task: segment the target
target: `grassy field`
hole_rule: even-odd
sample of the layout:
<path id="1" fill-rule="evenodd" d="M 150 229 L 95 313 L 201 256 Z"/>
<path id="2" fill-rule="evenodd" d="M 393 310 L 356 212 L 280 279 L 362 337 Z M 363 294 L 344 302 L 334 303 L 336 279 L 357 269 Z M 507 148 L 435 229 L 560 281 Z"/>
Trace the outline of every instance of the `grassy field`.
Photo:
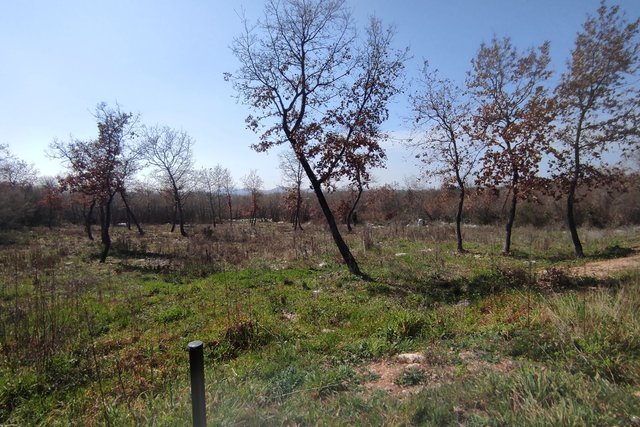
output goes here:
<path id="1" fill-rule="evenodd" d="M 187 425 L 191 423 L 187 343 L 195 338 L 204 341 L 208 420 L 214 425 L 640 425 L 640 271 L 633 269 L 595 278 L 579 273 L 588 263 L 633 255 L 640 242 L 640 230 L 582 230 L 587 259 L 575 261 L 566 231 L 516 228 L 512 256 L 499 256 L 502 228 L 466 227 L 468 254 L 455 255 L 454 231 L 450 225 L 361 227 L 347 237 L 363 270 L 372 277 L 367 282 L 350 276 L 340 261 L 327 232 L 308 224 L 303 233 L 293 233 L 287 224 L 260 223 L 255 228 L 239 222 L 232 227 L 193 227 L 189 239 L 153 227 L 142 237 L 124 229 L 114 229 L 114 249 L 106 264 L 98 264 L 99 243 L 87 241 L 79 227 L 0 234 L 0 425 Z"/>

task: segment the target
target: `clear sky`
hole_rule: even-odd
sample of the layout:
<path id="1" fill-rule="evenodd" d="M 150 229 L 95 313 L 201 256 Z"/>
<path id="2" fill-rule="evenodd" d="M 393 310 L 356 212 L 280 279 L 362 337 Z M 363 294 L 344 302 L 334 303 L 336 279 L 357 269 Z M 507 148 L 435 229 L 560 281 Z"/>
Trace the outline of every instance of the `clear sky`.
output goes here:
<path id="1" fill-rule="evenodd" d="M 231 85 L 223 80 L 223 73 L 236 71 L 238 64 L 228 47 L 242 28 L 237 12 L 244 8 L 249 17 L 260 17 L 264 1 L 256 0 L 109 0 L 0 0 L 0 144 L 7 144 L 15 155 L 36 165 L 42 175 L 54 175 L 63 171 L 58 161 L 47 159 L 44 153 L 53 138 L 95 138 L 97 131 L 92 112 L 98 102 L 118 103 L 124 111 L 140 113 L 142 123 L 166 125 L 185 130 L 195 139 L 195 156 L 198 167 L 212 167 L 219 163 L 230 169 L 236 180 L 255 168 L 263 178 L 267 189 L 280 183 L 277 153 L 255 153 L 249 147 L 258 137 L 243 126 L 249 107 L 236 103 Z M 545 39 L 551 42 L 552 66 L 558 76 L 563 71 L 575 38 L 587 14 L 595 14 L 600 0 L 346 0 L 356 18 L 363 25 L 372 13 L 397 29 L 396 46 L 410 46 L 413 58 L 407 64 L 408 76 L 415 75 L 424 57 L 445 76 L 462 84 L 471 61 L 482 41 L 489 41 L 493 35 L 510 36 L 520 49 L 540 45 Z M 389 169 L 375 173 L 377 183 L 403 182 L 406 178 L 419 173 L 412 154 L 399 143 L 388 143 Z M 403 96 L 393 103 L 387 130 L 396 135 L 406 134 L 403 118 L 411 113 Z M 640 0 L 620 0 L 608 3 L 620 5 L 632 20 L 640 15 Z"/>

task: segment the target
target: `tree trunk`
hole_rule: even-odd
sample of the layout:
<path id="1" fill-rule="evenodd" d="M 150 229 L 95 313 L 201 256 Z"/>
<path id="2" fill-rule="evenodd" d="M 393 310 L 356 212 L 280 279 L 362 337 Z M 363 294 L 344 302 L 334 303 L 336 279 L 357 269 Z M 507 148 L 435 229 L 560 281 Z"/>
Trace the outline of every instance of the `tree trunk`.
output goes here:
<path id="1" fill-rule="evenodd" d="M 175 230 L 175 228 L 177 221 L 177 207 L 175 203 L 174 204 L 174 208 L 172 216 L 172 226 L 170 231 L 172 234 Z"/>
<path id="2" fill-rule="evenodd" d="M 584 256 L 583 248 L 578 234 L 577 229 L 574 213 L 575 194 L 577 186 L 577 182 L 574 178 L 571 183 L 567 196 L 567 225 L 570 231 L 571 236 L 575 251 L 576 257 L 583 258 Z"/>
<path id="3" fill-rule="evenodd" d="M 580 118 L 578 124 L 574 144 L 573 142 L 574 156 L 574 165 L 573 172 L 567 196 L 567 225 L 569 229 L 574 247 L 576 257 L 583 258 L 584 256 L 583 248 L 578 233 L 574 214 L 575 194 L 577 189 L 581 171 L 580 156 L 580 144 L 584 115 L 583 113 Z"/>
<path id="4" fill-rule="evenodd" d="M 511 242 L 512 228 L 514 223 L 516 211 L 517 203 L 517 191 L 515 187 L 512 190 L 512 199 L 506 226 L 506 233 L 505 240 L 502 253 L 505 254 L 510 254 Z"/>
<path id="5" fill-rule="evenodd" d="M 124 192 L 121 192 L 120 194 L 126 209 L 127 214 L 128 218 L 132 219 L 137 228 L 139 235 L 144 235 L 144 232 L 139 223 L 136 217 L 131 209 L 125 196 Z"/>
<path id="6" fill-rule="evenodd" d="M 363 189 L 361 185 L 359 185 L 358 188 L 358 194 L 347 216 L 347 227 L 349 232 L 352 232 L 352 218 L 356 208 L 361 198 L 362 192 L 363 194 Z"/>
<path id="7" fill-rule="evenodd" d="M 100 206 L 101 232 L 101 237 L 103 245 L 103 250 L 101 254 L 100 260 L 101 264 L 105 262 L 109 252 L 111 245 L 111 240 L 109 232 L 111 221 L 111 203 L 113 199 L 113 195 L 112 194 L 104 206 Z"/>
<path id="8" fill-rule="evenodd" d="M 129 230 L 131 230 L 131 218 L 130 213 L 126 208 L 126 204 L 125 207 L 125 220 L 126 228 Z"/>
<path id="9" fill-rule="evenodd" d="M 250 224 L 251 226 L 255 226 L 257 222 L 257 210 L 258 208 L 256 195 L 252 193 L 252 209 L 251 213 Z"/>
<path id="10" fill-rule="evenodd" d="M 180 232 L 183 237 L 187 237 L 187 234 L 184 227 L 184 218 L 182 205 L 181 201 L 179 197 L 176 197 L 176 204 L 178 212 L 179 224 L 180 228 Z"/>
<path id="11" fill-rule="evenodd" d="M 299 181 L 297 184 L 296 204 L 296 208 L 294 216 L 294 231 L 298 230 L 302 231 L 303 229 L 301 225 L 300 218 L 300 213 L 302 202 L 301 190 L 300 189 L 301 184 Z"/>
<path id="12" fill-rule="evenodd" d="M 232 199 L 230 194 L 227 194 L 227 201 L 229 212 L 229 218 L 230 226 L 231 228 L 233 223 L 232 206 Z"/>
<path id="13" fill-rule="evenodd" d="M 349 248 L 341 235 L 335 220 L 334 216 L 322 191 L 321 184 L 305 158 L 298 157 L 312 185 L 312 187 L 328 224 L 334 241 L 340 253 L 350 272 L 357 276 L 364 277 L 363 273 L 361 272 L 357 263 Z"/>
<path id="14" fill-rule="evenodd" d="M 88 236 L 89 240 L 93 241 L 94 239 L 93 235 L 92 234 L 91 224 L 93 213 L 94 208 L 96 203 L 93 199 L 89 206 L 89 210 L 86 214 L 84 220 L 85 218 L 85 230 Z"/>
<path id="15" fill-rule="evenodd" d="M 460 191 L 458 205 L 456 215 L 456 227 L 457 249 L 458 253 L 464 253 L 465 251 L 463 247 L 463 241 L 462 237 L 461 226 L 463 210 L 465 194 L 465 189 L 461 186 Z"/>
<path id="16" fill-rule="evenodd" d="M 218 219 L 220 224 L 224 223 L 223 222 L 222 213 L 223 212 L 222 207 L 222 201 L 221 203 L 222 198 L 220 194 L 217 195 L 218 209 Z"/>
<path id="17" fill-rule="evenodd" d="M 216 223 L 215 212 L 214 208 L 213 197 L 211 193 L 209 193 L 208 196 L 209 205 L 211 214 L 211 218 L 212 224 L 214 228 L 216 227 Z"/>

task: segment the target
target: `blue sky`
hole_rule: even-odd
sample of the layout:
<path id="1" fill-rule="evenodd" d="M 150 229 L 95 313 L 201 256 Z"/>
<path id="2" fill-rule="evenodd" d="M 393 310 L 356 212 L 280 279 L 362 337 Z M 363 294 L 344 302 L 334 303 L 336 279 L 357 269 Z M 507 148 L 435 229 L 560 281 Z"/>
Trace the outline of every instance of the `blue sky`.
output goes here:
<path id="1" fill-rule="evenodd" d="M 228 48 L 242 27 L 236 12 L 244 8 L 249 17 L 259 17 L 263 9 L 263 1 L 245 0 L 210 1 L 104 0 L 15 1 L 0 0 L 0 144 L 8 144 L 13 154 L 34 164 L 44 176 L 62 172 L 59 162 L 45 158 L 44 152 L 53 138 L 94 138 L 97 130 L 91 113 L 97 102 L 118 103 L 123 110 L 140 113 L 142 123 L 167 125 L 185 130 L 195 139 L 195 156 L 198 167 L 212 167 L 219 163 L 229 168 L 237 181 L 253 167 L 263 178 L 268 189 L 280 183 L 277 152 L 255 153 L 249 147 L 258 137 L 244 128 L 244 119 L 249 112 L 246 106 L 236 103 L 231 85 L 223 80 L 223 73 L 236 71 L 238 64 Z M 415 75 L 424 57 L 448 77 L 462 84 L 471 60 L 482 41 L 489 41 L 493 35 L 510 36 L 520 49 L 540 45 L 545 39 L 551 42 L 552 66 L 558 76 L 563 71 L 575 38 L 587 14 L 595 14 L 600 0 L 346 0 L 357 20 L 363 25 L 372 13 L 397 29 L 396 46 L 410 46 L 413 59 L 407 63 L 408 76 Z M 375 173 L 377 183 L 404 182 L 405 178 L 420 174 L 411 152 L 399 144 L 388 142 L 389 168 Z M 402 96 L 393 103 L 387 130 L 398 136 L 406 133 L 403 118 L 411 114 Z M 640 15 L 640 0 L 616 1 L 632 19 Z"/>

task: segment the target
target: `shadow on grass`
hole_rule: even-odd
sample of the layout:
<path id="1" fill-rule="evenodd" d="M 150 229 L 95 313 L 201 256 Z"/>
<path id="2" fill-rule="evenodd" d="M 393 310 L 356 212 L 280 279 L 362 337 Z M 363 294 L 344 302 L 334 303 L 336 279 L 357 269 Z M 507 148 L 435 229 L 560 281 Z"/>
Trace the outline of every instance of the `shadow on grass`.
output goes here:
<path id="1" fill-rule="evenodd" d="M 601 260 L 605 260 L 626 257 L 634 255 L 637 251 L 632 248 L 621 247 L 616 244 L 608 247 L 602 250 L 598 251 L 591 255 L 587 255 L 587 259 Z"/>
<path id="2" fill-rule="evenodd" d="M 454 304 L 462 302 L 472 302 L 510 290 L 529 290 L 537 293 L 554 292 L 599 288 L 614 288 L 620 285 L 619 280 L 606 278 L 580 277 L 573 277 L 558 269 L 550 269 L 533 280 L 525 269 L 505 269 L 498 268 L 494 270 L 480 273 L 468 278 L 464 277 L 449 279 L 435 276 L 428 278 L 403 278 L 403 283 L 394 282 L 386 277 L 374 282 L 367 283 L 366 288 L 370 295 L 383 295 L 401 298 L 411 295 L 420 295 L 427 304 L 434 303 Z"/>
<path id="3" fill-rule="evenodd" d="M 551 262 L 558 262 L 575 260 L 577 258 L 574 252 L 559 253 L 548 255 L 532 254 L 528 252 L 520 250 L 513 250 L 510 254 L 506 255 L 511 258 L 526 261 L 530 259 L 533 260 L 545 260 Z M 624 247 L 615 244 L 595 252 L 595 253 L 586 255 L 584 259 L 593 260 L 604 260 L 621 258 L 633 255 L 638 252 L 632 248 Z"/>
<path id="4" fill-rule="evenodd" d="M 159 253 L 140 250 L 119 248 L 117 247 L 113 247 L 108 255 L 115 258 L 124 259 L 141 259 L 139 258 L 156 259 L 167 258 L 166 254 Z"/>
<path id="5" fill-rule="evenodd" d="M 552 263 L 554 263 L 574 260 L 577 258 L 573 252 L 559 253 L 552 254 L 548 255 L 532 254 L 528 252 L 515 249 L 517 250 L 513 250 L 508 254 L 504 256 L 522 261 L 533 260 L 543 260 Z"/>

